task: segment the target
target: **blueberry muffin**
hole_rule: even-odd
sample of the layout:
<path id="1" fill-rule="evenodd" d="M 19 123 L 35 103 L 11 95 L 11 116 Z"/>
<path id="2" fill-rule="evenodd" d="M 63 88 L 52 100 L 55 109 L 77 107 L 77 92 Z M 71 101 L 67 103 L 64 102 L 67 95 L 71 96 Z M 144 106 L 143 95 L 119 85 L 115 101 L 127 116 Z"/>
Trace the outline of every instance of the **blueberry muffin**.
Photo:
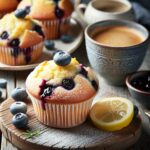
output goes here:
<path id="1" fill-rule="evenodd" d="M 10 12 L 16 9 L 17 6 L 21 0 L 0 0 L 0 18 L 5 15 L 5 14 Z"/>
<path id="2" fill-rule="evenodd" d="M 55 54 L 53 60 L 45 61 L 35 68 L 35 70 L 28 75 L 26 82 L 26 88 L 29 95 L 32 101 L 35 113 L 39 121 L 47 125 L 52 127 L 63 128 L 67 128 L 79 125 L 85 121 L 88 115 L 93 99 L 96 94 L 98 90 L 98 81 L 93 71 L 89 67 L 85 67 L 76 60 L 76 58 L 72 58 L 68 53 L 60 51 Z"/>
<path id="3" fill-rule="evenodd" d="M 67 30 L 68 30 L 68 26 L 70 18 L 71 15 L 74 9 L 73 6 L 72 2 L 69 1 L 71 0 L 23 0 L 19 5 L 17 9 L 18 10 L 24 10 L 28 7 L 30 7 L 30 11 L 28 14 L 31 18 L 36 19 L 42 22 L 42 23 L 47 29 L 45 34 L 47 39 L 54 39 L 58 38 L 61 34 Z"/>
<path id="4" fill-rule="evenodd" d="M 10 14 L 6 14 L 0 21 L 0 62 L 5 64 L 12 65 L 25 65 L 33 62 L 37 60 L 40 56 L 42 52 L 43 47 L 43 43 L 44 35 L 43 31 L 41 27 L 37 22 L 33 21 L 30 19 L 22 19 L 18 18 L 12 13 Z"/>

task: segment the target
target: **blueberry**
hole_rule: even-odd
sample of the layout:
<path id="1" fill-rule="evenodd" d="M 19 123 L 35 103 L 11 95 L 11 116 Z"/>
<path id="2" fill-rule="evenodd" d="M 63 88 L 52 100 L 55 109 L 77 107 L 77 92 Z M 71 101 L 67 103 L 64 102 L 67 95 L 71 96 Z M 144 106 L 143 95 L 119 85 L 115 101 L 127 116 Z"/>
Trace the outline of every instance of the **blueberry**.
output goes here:
<path id="1" fill-rule="evenodd" d="M 26 114 L 22 113 L 17 113 L 17 114 L 13 116 L 12 120 L 12 124 L 17 128 L 26 128 L 28 123 L 28 118 Z"/>
<path id="2" fill-rule="evenodd" d="M 19 39 L 13 39 L 8 42 L 8 46 L 14 47 L 18 47 L 20 43 Z"/>
<path id="3" fill-rule="evenodd" d="M 16 17 L 19 18 L 24 18 L 27 14 L 26 15 L 26 10 L 24 9 L 19 9 L 14 12 Z"/>
<path id="4" fill-rule="evenodd" d="M 61 41 L 65 43 L 70 43 L 75 39 L 70 35 L 64 34 L 66 35 L 62 35 L 60 38 Z"/>
<path id="5" fill-rule="evenodd" d="M 26 9 L 26 13 L 29 14 L 31 9 L 31 6 L 26 6 L 25 9 Z"/>
<path id="6" fill-rule="evenodd" d="M 58 52 L 54 55 L 53 59 L 56 64 L 60 66 L 65 66 L 69 64 L 70 64 L 71 60 L 71 58 L 70 54 L 66 52 L 60 51 L 61 52 Z"/>
<path id="7" fill-rule="evenodd" d="M 26 15 L 29 14 L 30 10 L 30 7 L 26 7 L 23 9 L 19 9 L 14 12 L 16 17 L 19 18 L 25 18 Z"/>
<path id="8" fill-rule="evenodd" d="M 81 71 L 78 73 L 82 74 L 86 79 L 87 77 L 88 72 L 86 71 L 84 67 L 81 67 Z"/>
<path id="9" fill-rule="evenodd" d="M 5 89 L 7 85 L 7 80 L 3 79 L 0 79 L 0 88 L 1 88 Z"/>
<path id="10" fill-rule="evenodd" d="M 96 91 L 98 90 L 98 85 L 96 81 L 94 80 L 91 82 Z"/>
<path id="11" fill-rule="evenodd" d="M 70 90 L 74 88 L 75 86 L 75 84 L 73 80 L 71 79 L 63 79 L 62 81 L 62 85 L 65 89 Z"/>
<path id="12" fill-rule="evenodd" d="M 139 110 L 137 106 L 135 104 L 134 107 L 134 117 L 137 117 L 139 112 Z"/>
<path id="13" fill-rule="evenodd" d="M 15 88 L 11 93 L 11 97 L 16 101 L 22 101 L 26 100 L 28 96 L 25 89 L 23 88 Z"/>
<path id="14" fill-rule="evenodd" d="M 35 31 L 40 35 L 44 37 L 44 34 L 42 30 L 41 26 L 40 26 L 36 24 L 34 24 L 32 30 Z"/>
<path id="15" fill-rule="evenodd" d="M 54 41 L 50 40 L 45 40 L 44 43 L 45 47 L 49 50 L 51 50 L 55 49 L 55 45 Z"/>
<path id="16" fill-rule="evenodd" d="M 57 6 L 56 6 L 55 10 L 55 14 L 58 19 L 61 19 L 64 15 L 64 11 L 60 8 Z"/>
<path id="17" fill-rule="evenodd" d="M 7 31 L 6 31 L 2 32 L 2 34 L 0 36 L 1 39 L 6 39 L 10 36 L 9 35 Z"/>
<path id="18" fill-rule="evenodd" d="M 27 111 L 27 105 L 23 102 L 19 101 L 17 102 L 16 102 L 12 104 L 11 104 L 10 108 L 10 112 L 14 115 L 18 113 L 24 113 L 24 115 Z"/>
<path id="19" fill-rule="evenodd" d="M 52 56 L 53 56 L 58 52 L 62 52 L 62 50 L 53 50 L 52 52 Z"/>

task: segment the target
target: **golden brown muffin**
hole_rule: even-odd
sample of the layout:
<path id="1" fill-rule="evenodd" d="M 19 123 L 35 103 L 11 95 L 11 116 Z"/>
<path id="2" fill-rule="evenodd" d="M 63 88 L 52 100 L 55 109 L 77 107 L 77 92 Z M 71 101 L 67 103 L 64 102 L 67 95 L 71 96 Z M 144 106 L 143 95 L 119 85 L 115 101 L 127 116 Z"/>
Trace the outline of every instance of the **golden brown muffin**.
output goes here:
<path id="1" fill-rule="evenodd" d="M 4 16 L 0 21 L 1 26 L 0 27 L 0 53 L 1 51 L 0 60 L 1 62 L 6 64 L 13 65 L 21 65 L 33 62 L 35 60 L 41 55 L 43 44 L 44 35 L 41 27 L 37 22 L 33 21 L 30 19 L 20 19 L 15 16 L 14 13 L 12 13 Z M 7 22 L 11 22 L 10 24 Z"/>
<path id="2" fill-rule="evenodd" d="M 7 13 L 11 12 L 11 11 L 15 10 L 20 1 L 18 0 L 0 0 L 0 18 Z"/>
<path id="3" fill-rule="evenodd" d="M 29 15 L 30 16 L 35 19 L 40 20 L 53 20 L 58 19 L 58 17 L 56 13 L 56 9 L 61 9 L 63 12 L 63 18 L 70 16 L 74 9 L 72 3 L 71 4 L 70 0 L 24 0 L 19 4 L 18 9 L 23 8 L 23 9 L 27 6 L 31 6 L 31 9 Z M 58 1 L 58 5 L 57 3 L 56 1 Z"/>
<path id="4" fill-rule="evenodd" d="M 92 81 L 96 82 L 95 79 L 96 78 L 94 74 L 91 70 L 90 68 L 87 68 L 80 65 L 74 57 L 71 62 L 68 66 L 62 67 L 55 64 L 54 61 L 46 61 L 42 63 L 31 73 L 27 79 L 26 85 L 29 92 L 36 98 L 40 100 L 41 95 L 39 95 L 39 94 L 41 90 L 41 85 L 44 84 L 43 82 L 48 85 L 52 85 L 56 86 L 55 90 L 54 90 L 52 95 L 45 97 L 45 99 L 47 103 L 51 102 L 56 103 L 74 103 L 83 101 L 88 99 L 95 95 L 96 91 L 96 90 L 92 84 Z M 74 84 L 75 84 L 74 88 L 70 90 L 65 89 L 62 85 L 63 79 L 66 80 L 74 80 Z M 86 75 L 87 73 L 86 78 L 82 73 L 83 71 Z"/>
<path id="5" fill-rule="evenodd" d="M 43 24 L 47 29 L 46 35 L 47 39 L 54 39 L 59 37 L 62 33 L 61 33 L 63 29 L 63 25 L 67 26 L 66 25 L 69 21 L 69 19 L 73 11 L 74 10 L 73 5 L 70 1 L 71 0 L 23 0 L 19 5 L 17 9 L 26 9 L 26 7 L 30 7 L 30 11 L 28 15 L 30 17 L 34 19 L 36 19 L 42 22 Z"/>
<path id="6" fill-rule="evenodd" d="M 72 58 L 71 63 L 65 66 L 60 66 L 56 64 L 53 60 L 51 61 L 46 61 L 42 63 L 37 67 L 35 69 L 28 77 L 26 81 L 26 86 L 28 93 L 31 98 L 35 111 L 36 114 L 39 120 L 45 124 L 55 127 L 63 128 L 66 127 L 70 127 L 75 126 L 84 122 L 86 118 L 90 108 L 93 98 L 96 94 L 98 89 L 98 81 L 94 73 L 89 67 L 85 67 L 78 62 L 75 58 Z M 66 114 L 68 115 L 68 120 L 67 118 L 68 123 L 66 124 L 62 121 L 61 123 L 57 123 L 53 120 L 49 120 L 50 116 L 48 116 L 50 114 L 55 116 L 56 113 L 61 111 L 62 115 L 61 117 L 56 119 L 58 119 L 62 120 L 63 117 L 64 119 Z M 69 118 L 74 118 L 77 113 L 78 113 L 76 109 L 80 110 L 83 114 L 82 118 L 80 118 L 77 114 L 76 118 L 76 122 L 69 122 Z M 53 104 L 54 108 L 52 113 L 50 109 L 49 109 Z M 65 115 L 63 112 L 64 108 L 67 111 Z M 48 118 L 45 120 L 43 119 L 47 116 Z M 42 114 L 44 115 L 39 115 Z"/>
<path id="7" fill-rule="evenodd" d="M 19 0 L 0 0 L 0 12 L 10 12 L 16 9 L 17 5 L 19 4 Z"/>

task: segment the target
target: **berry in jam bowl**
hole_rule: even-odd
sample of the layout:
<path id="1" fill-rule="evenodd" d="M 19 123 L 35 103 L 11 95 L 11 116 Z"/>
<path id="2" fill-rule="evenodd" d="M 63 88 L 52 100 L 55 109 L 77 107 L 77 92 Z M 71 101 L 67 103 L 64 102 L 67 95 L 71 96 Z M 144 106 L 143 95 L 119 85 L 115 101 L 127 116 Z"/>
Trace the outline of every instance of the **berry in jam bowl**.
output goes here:
<path id="1" fill-rule="evenodd" d="M 131 95 L 134 99 L 135 99 L 141 104 L 145 107 L 148 108 L 150 108 L 150 71 L 140 71 L 136 72 L 132 74 L 127 76 L 126 80 L 126 84 Z"/>

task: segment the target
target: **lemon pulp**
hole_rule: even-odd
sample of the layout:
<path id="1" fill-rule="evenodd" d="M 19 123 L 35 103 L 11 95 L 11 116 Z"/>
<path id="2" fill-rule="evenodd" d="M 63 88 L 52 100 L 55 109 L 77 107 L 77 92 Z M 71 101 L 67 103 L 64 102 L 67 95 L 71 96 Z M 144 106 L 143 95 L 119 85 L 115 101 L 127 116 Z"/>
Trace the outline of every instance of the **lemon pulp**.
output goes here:
<path id="1" fill-rule="evenodd" d="M 99 128 L 104 129 L 102 130 L 113 131 L 120 130 L 125 127 L 129 125 L 131 122 L 133 118 L 134 112 L 134 107 L 132 102 L 127 99 L 119 97 L 110 97 L 112 98 L 107 98 L 100 101 L 95 104 L 94 105 L 92 108 L 90 112 L 90 115 L 91 119 L 95 125 Z"/>

